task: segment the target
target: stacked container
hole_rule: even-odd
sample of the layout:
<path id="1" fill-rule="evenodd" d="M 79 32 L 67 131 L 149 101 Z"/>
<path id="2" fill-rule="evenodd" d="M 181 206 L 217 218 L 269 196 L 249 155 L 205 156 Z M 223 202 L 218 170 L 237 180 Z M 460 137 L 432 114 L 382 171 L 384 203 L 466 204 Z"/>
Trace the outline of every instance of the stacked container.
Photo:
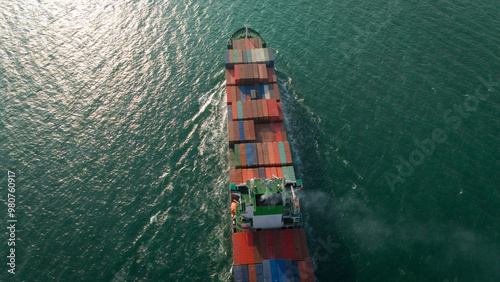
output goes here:
<path id="1" fill-rule="evenodd" d="M 227 110 L 230 169 L 230 182 L 232 186 L 243 184 L 250 179 L 283 178 L 288 182 L 296 182 L 290 144 L 287 139 L 279 90 L 274 64 L 274 55 L 271 48 L 262 48 L 262 40 L 258 38 L 232 40 L 232 49 L 225 51 Z M 304 229 L 284 229 L 233 233 L 233 252 L 235 281 L 315 281 L 312 263 L 310 259 Z"/>

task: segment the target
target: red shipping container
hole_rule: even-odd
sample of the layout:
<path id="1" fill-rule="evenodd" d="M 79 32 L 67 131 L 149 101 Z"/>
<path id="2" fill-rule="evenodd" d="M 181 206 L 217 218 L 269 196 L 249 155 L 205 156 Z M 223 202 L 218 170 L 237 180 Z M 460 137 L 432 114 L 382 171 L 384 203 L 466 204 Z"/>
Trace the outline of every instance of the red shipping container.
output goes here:
<path id="1" fill-rule="evenodd" d="M 277 259 L 282 259 L 283 257 L 281 251 L 281 245 L 280 230 L 274 230 L 272 231 L 273 233 L 274 249 L 275 257 Z"/>
<path id="2" fill-rule="evenodd" d="M 234 146 L 240 146 L 240 159 L 241 167 L 246 168 L 247 166 L 246 153 L 245 148 L 245 144 L 237 144 Z M 246 180 L 245 176 L 245 172 L 244 175 L 244 180 L 243 178 L 244 182 Z"/>
<path id="3" fill-rule="evenodd" d="M 235 81 L 237 84 L 240 83 L 240 65 L 236 64 L 234 67 L 234 71 Z"/>
<path id="4" fill-rule="evenodd" d="M 273 149 L 275 160 L 275 165 L 277 165 L 277 166 L 281 164 L 281 160 L 280 155 L 279 146 L 277 142 L 273 142 L 272 145 L 273 143 Z"/>
<path id="5" fill-rule="evenodd" d="M 299 270 L 299 274 L 300 276 L 301 282 L 308 282 L 309 280 L 308 278 L 308 274 L 306 269 L 307 267 L 304 261 L 298 261 Z"/>
<path id="6" fill-rule="evenodd" d="M 290 260 L 291 258 L 294 262 L 296 260 L 295 251 L 293 243 L 292 230 L 288 229 L 287 229 L 283 232 L 285 232 L 284 237 L 285 235 L 286 241 L 287 249 Z"/>
<path id="7" fill-rule="evenodd" d="M 233 261 L 234 265 L 241 265 L 241 259 L 240 244 L 239 239 L 240 235 L 239 234 L 241 233 L 233 233 Z"/>
<path id="8" fill-rule="evenodd" d="M 277 169 L 278 168 L 274 167 L 269 168 L 271 169 L 271 174 L 274 179 L 274 176 L 277 176 L 278 172 L 277 174 Z"/>
<path id="9" fill-rule="evenodd" d="M 242 262 L 244 262 L 244 264 L 251 264 L 255 263 L 254 260 L 253 241 L 253 239 L 252 232 L 242 232 L 243 236 L 242 235 L 243 240 L 243 244 L 242 249 L 244 249 L 244 250 L 245 259 L 244 260 L 242 255 Z"/>
<path id="10" fill-rule="evenodd" d="M 251 49 L 256 49 L 257 47 L 257 38 L 252 38 L 250 39 Z"/>
<path id="11" fill-rule="evenodd" d="M 254 170 L 250 168 L 248 169 L 247 170 L 247 179 L 244 181 L 249 180 L 250 180 L 254 178 L 253 171 Z"/>
<path id="12" fill-rule="evenodd" d="M 262 263 L 263 257 L 262 259 L 261 248 L 261 232 L 253 232 L 254 251 L 254 260 L 256 264 L 258 264 Z"/>
<path id="13" fill-rule="evenodd" d="M 231 105 L 232 109 L 232 115 L 233 121 L 234 121 L 238 120 L 238 114 L 237 107 L 237 103 L 234 103 Z"/>
<path id="14" fill-rule="evenodd" d="M 249 282 L 257 282 L 256 273 L 256 268 L 255 264 L 250 264 L 249 266 L 248 264 L 249 278 Z"/>
<path id="15" fill-rule="evenodd" d="M 276 142 L 282 142 L 282 139 L 280 127 L 280 123 L 274 123 L 273 128 L 274 126 L 274 131 L 273 131 L 276 137 Z"/>
<path id="16" fill-rule="evenodd" d="M 244 238 L 246 233 L 247 232 L 240 232 L 242 233 L 237 233 L 239 234 L 240 246 L 241 260 L 241 264 L 244 265 L 248 264 L 247 255 L 247 250 L 245 246 L 246 244 L 246 239 Z"/>
<path id="17" fill-rule="evenodd" d="M 314 271 L 313 264 L 312 266 L 312 261 L 309 259 L 308 259 L 304 261 L 304 266 L 306 273 L 307 277 L 307 281 L 310 282 L 315 282 Z"/>
<path id="18" fill-rule="evenodd" d="M 290 258 L 290 256 L 288 248 L 287 240 L 285 232 L 285 230 L 281 230 L 279 235 L 280 239 L 280 247 L 282 258 L 285 259 Z"/>
<path id="19" fill-rule="evenodd" d="M 262 102 L 261 104 L 260 100 L 255 100 L 255 104 L 257 108 L 258 112 L 258 117 L 257 119 L 259 122 L 263 120 Z"/>
<path id="20" fill-rule="evenodd" d="M 287 138 L 285 126 L 283 123 L 280 123 L 280 125 L 282 140 L 283 142 L 288 140 L 287 139 Z"/>
<path id="21" fill-rule="evenodd" d="M 243 61 L 242 53 L 241 50 L 237 50 L 238 62 L 238 63 L 242 63 Z"/>
<path id="22" fill-rule="evenodd" d="M 266 174 L 266 178 L 272 178 L 272 176 L 271 167 L 266 167 L 265 170 Z"/>
<path id="23" fill-rule="evenodd" d="M 253 168 L 253 173 L 254 179 L 259 179 L 259 172 L 258 168 Z"/>
<path id="24" fill-rule="evenodd" d="M 279 101 L 280 99 L 279 88 L 277 83 L 274 83 L 273 86 L 273 88 L 275 99 Z"/>
<path id="25" fill-rule="evenodd" d="M 307 258 L 309 258 L 309 254 L 308 250 L 306 237 L 305 235 L 305 231 L 304 229 L 300 229 L 298 230 L 300 239 L 302 255 L 304 260 Z"/>
<path id="26" fill-rule="evenodd" d="M 283 178 L 282 167 L 277 167 L 277 177 L 279 178 Z"/>
<path id="27" fill-rule="evenodd" d="M 267 251 L 269 259 L 275 259 L 274 244 L 273 234 L 272 231 L 266 231 L 267 250 Z"/>
<path id="28" fill-rule="evenodd" d="M 273 125 L 271 122 L 270 124 L 266 124 L 267 128 L 268 128 L 266 132 L 269 135 L 265 138 L 267 138 L 268 142 L 276 142 L 276 134 L 275 134 L 273 129 Z"/>
<path id="29" fill-rule="evenodd" d="M 237 169 L 237 176 L 236 174 L 238 181 L 238 183 L 241 183 L 239 184 L 243 183 L 242 170 L 243 169 Z"/>
<path id="30" fill-rule="evenodd" d="M 269 161 L 270 165 L 272 166 L 276 165 L 274 150 L 274 147 L 272 143 L 271 142 L 266 144 L 268 145 Z"/>
<path id="31" fill-rule="evenodd" d="M 276 75 L 274 68 L 270 67 L 268 67 L 267 70 L 267 76 L 268 74 L 267 80 L 268 84 L 276 83 L 277 82 Z"/>
<path id="32" fill-rule="evenodd" d="M 300 237 L 297 229 L 293 229 L 292 232 L 293 243 L 295 255 L 297 260 L 303 260 L 302 252 L 302 248 L 300 242 Z"/>
<path id="33" fill-rule="evenodd" d="M 278 119 L 279 121 L 283 121 L 284 119 L 283 113 L 282 110 L 282 106 L 280 102 L 277 102 L 278 113 L 279 115 Z"/>
<path id="34" fill-rule="evenodd" d="M 241 183 L 245 183 L 248 178 L 247 169 L 241 169 L 242 174 Z"/>
<path id="35" fill-rule="evenodd" d="M 249 121 L 248 123 L 249 127 L 249 133 L 247 141 L 248 139 L 250 142 L 255 141 L 256 137 L 255 136 L 255 126 L 253 121 Z"/>
<path id="36" fill-rule="evenodd" d="M 288 141 L 284 141 L 286 142 L 283 142 L 284 144 L 286 160 L 286 164 L 288 165 L 292 165 L 292 158 L 291 153 L 290 146 Z"/>
<path id="37" fill-rule="evenodd" d="M 264 83 L 268 81 L 268 75 L 267 70 L 265 64 L 259 64 L 259 71 L 261 79 L 261 82 Z"/>
<path id="38" fill-rule="evenodd" d="M 236 183 L 237 185 L 236 180 L 236 171 L 234 170 L 230 170 L 230 183 Z"/>
<path id="39" fill-rule="evenodd" d="M 273 120 L 278 120 L 279 116 L 276 100 L 272 99 L 267 99 L 268 109 L 269 114 L 269 118 Z"/>

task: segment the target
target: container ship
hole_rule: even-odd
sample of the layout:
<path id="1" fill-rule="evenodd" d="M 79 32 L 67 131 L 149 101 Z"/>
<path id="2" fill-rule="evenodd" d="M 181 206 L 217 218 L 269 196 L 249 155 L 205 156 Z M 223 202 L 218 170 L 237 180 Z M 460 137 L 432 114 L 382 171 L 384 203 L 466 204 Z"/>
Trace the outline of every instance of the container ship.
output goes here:
<path id="1" fill-rule="evenodd" d="M 284 122 L 279 90 L 274 65 L 274 54 L 257 31 L 246 27 L 238 30 L 229 39 L 225 56 L 226 87 L 227 95 L 227 120 L 230 173 L 230 206 L 233 234 L 233 269 L 235 281 L 315 281 L 313 267 L 309 254 L 300 208 L 300 202 L 294 191 L 302 188 L 302 181 L 295 176 L 291 150 Z"/>

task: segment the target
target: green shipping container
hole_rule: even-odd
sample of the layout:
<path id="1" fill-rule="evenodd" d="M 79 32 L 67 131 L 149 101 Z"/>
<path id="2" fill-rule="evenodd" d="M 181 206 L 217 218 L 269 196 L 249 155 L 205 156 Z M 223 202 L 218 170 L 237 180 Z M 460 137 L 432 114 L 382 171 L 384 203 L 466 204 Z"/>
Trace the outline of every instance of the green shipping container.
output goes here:
<path id="1" fill-rule="evenodd" d="M 235 159 L 234 163 L 236 168 L 240 167 L 241 165 L 240 151 L 240 147 L 239 144 L 235 144 L 234 147 L 235 158 L 233 159 Z"/>
<path id="2" fill-rule="evenodd" d="M 239 120 L 242 120 L 243 118 L 243 114 L 242 101 L 238 101 L 237 104 L 237 115 Z"/>
<path id="3" fill-rule="evenodd" d="M 238 60 L 238 55 L 237 50 L 232 50 L 233 52 L 234 63 L 236 64 L 240 62 Z"/>
<path id="4" fill-rule="evenodd" d="M 289 166 L 285 167 L 282 167 L 283 175 L 286 180 L 292 182 L 296 182 L 296 180 L 293 166 Z"/>
<path id="5" fill-rule="evenodd" d="M 285 150 L 283 142 L 279 142 L 278 145 L 279 145 L 279 149 L 281 165 L 286 165 L 286 159 Z"/>

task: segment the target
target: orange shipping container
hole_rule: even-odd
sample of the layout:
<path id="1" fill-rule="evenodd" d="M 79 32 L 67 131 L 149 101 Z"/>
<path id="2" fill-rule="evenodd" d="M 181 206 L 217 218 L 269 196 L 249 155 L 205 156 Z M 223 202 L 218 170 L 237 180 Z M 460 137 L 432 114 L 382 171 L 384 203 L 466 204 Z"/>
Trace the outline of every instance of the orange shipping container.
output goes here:
<path id="1" fill-rule="evenodd" d="M 277 167 L 277 177 L 279 178 L 283 178 L 283 176 L 282 167 Z"/>
<path id="2" fill-rule="evenodd" d="M 253 120 L 248 122 L 249 126 L 249 134 L 247 140 L 251 141 L 255 141 L 256 137 L 255 139 L 255 128 Z"/>
<path id="3" fill-rule="evenodd" d="M 254 100 L 250 101 L 252 105 L 252 116 L 254 120 L 258 120 L 258 115 L 259 117 L 258 113 L 257 100 Z"/>
<path id="4" fill-rule="evenodd" d="M 256 268 L 255 264 L 250 264 L 249 266 L 248 264 L 249 278 L 249 282 L 257 282 L 256 273 Z"/>
<path id="5" fill-rule="evenodd" d="M 258 168 L 253 168 L 253 178 L 255 179 L 259 179 L 259 172 Z"/>
<path id="6" fill-rule="evenodd" d="M 273 149 L 275 161 L 275 165 L 277 165 L 277 166 L 281 164 L 280 152 L 279 151 L 279 146 L 277 142 L 273 142 L 272 145 L 273 143 Z"/>
<path id="7" fill-rule="evenodd" d="M 272 176 L 271 167 L 266 167 L 265 170 L 266 174 L 266 178 L 272 178 Z"/>
<path id="8" fill-rule="evenodd" d="M 265 99 L 261 99 L 263 100 L 258 100 L 262 102 L 263 118 L 266 120 L 270 119 L 269 118 L 268 108 L 267 105 L 267 100 Z"/>
<path id="9" fill-rule="evenodd" d="M 245 144 L 237 144 L 234 146 L 240 146 L 240 155 L 241 167 L 245 168 L 247 167 L 246 152 Z M 244 174 L 244 176 L 244 182 L 246 179 Z"/>
<path id="10" fill-rule="evenodd" d="M 269 168 L 271 169 L 271 175 L 274 179 L 274 176 L 277 176 L 277 169 L 278 168 L 274 167 Z"/>
<path id="11" fill-rule="evenodd" d="M 270 165 L 273 166 L 276 164 L 275 159 L 274 148 L 272 143 L 271 142 L 266 144 L 268 145 L 269 161 Z"/>
<path id="12" fill-rule="evenodd" d="M 227 86 L 226 88 L 227 104 L 227 105 L 231 105 L 232 101 L 232 96 L 231 94 L 233 93 L 231 93 L 233 86 Z"/>
<path id="13" fill-rule="evenodd" d="M 273 86 L 273 88 L 275 99 L 279 101 L 280 99 L 279 88 L 277 83 L 274 83 Z"/>
<path id="14" fill-rule="evenodd" d="M 234 103 L 231 105 L 232 109 L 232 117 L 234 121 L 238 120 L 238 114 L 237 103 Z"/>

